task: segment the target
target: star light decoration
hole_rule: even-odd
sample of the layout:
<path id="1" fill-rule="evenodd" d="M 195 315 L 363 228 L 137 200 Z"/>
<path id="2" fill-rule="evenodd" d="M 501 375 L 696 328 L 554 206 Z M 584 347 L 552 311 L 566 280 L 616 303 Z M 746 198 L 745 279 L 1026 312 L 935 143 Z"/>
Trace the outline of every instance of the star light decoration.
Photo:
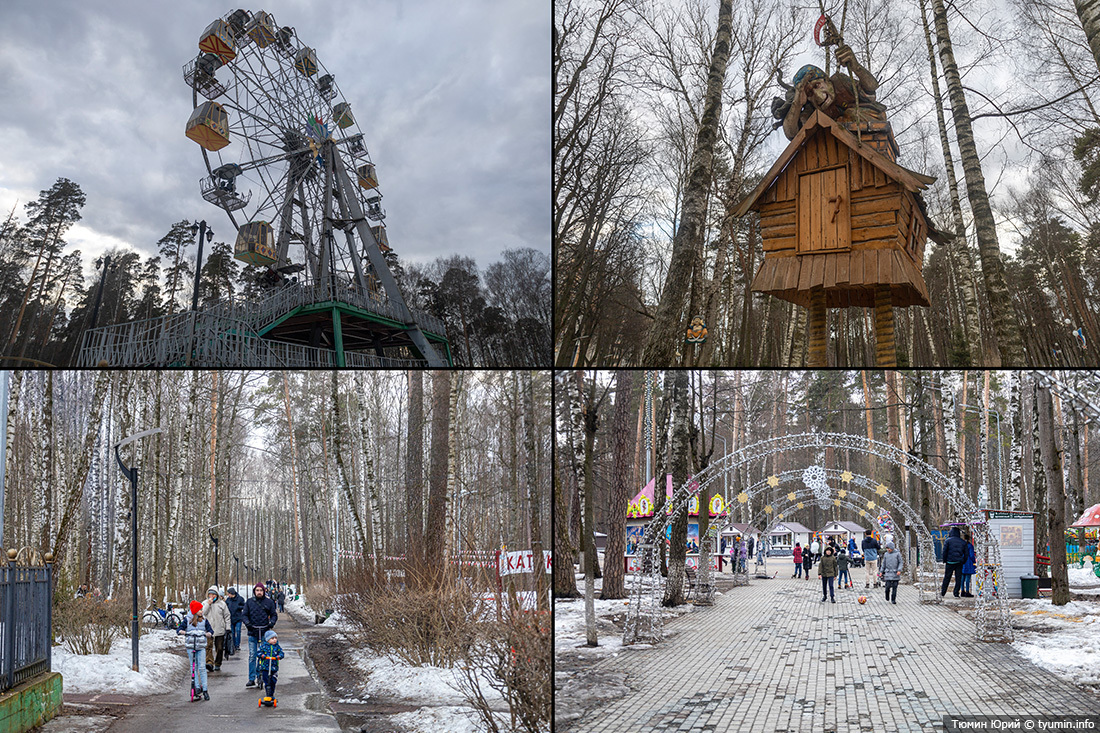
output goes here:
<path id="1" fill-rule="evenodd" d="M 826 478 L 826 474 L 825 469 L 821 466 L 814 465 L 808 467 L 803 471 L 802 480 L 806 487 L 811 490 L 819 506 L 823 509 L 827 508 L 830 497 L 830 493 Z"/>
<path id="2" fill-rule="evenodd" d="M 880 496 L 885 496 L 887 492 L 887 487 L 883 484 L 879 483 L 875 488 L 876 494 Z"/>
<path id="3" fill-rule="evenodd" d="M 780 482 L 778 475 L 772 475 L 768 477 L 767 482 L 768 486 L 772 488 L 776 488 Z"/>

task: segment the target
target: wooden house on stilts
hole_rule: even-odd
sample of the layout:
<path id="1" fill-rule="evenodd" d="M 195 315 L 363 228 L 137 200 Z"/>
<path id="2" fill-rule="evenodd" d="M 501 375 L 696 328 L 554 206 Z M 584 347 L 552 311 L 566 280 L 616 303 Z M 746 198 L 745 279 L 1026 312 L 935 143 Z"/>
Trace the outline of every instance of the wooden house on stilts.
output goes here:
<path id="1" fill-rule="evenodd" d="M 826 367 L 826 314 L 829 307 L 861 306 L 875 308 L 876 360 L 878 366 L 896 366 L 892 308 L 931 304 L 922 273 L 926 238 L 946 244 L 948 236 L 931 227 L 920 192 L 936 179 L 908 170 L 896 163 L 897 150 L 888 121 L 846 126 L 817 111 L 809 118 L 753 192 L 736 206 L 736 216 L 758 211 L 765 258 L 750 287 L 755 292 L 764 292 L 808 308 L 810 325 L 809 366 Z"/>

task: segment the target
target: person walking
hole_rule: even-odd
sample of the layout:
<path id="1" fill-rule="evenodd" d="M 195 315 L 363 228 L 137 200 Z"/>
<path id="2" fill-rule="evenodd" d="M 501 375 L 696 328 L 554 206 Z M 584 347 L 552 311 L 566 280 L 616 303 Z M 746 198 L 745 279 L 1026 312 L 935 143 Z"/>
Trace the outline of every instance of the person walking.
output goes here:
<path id="1" fill-rule="evenodd" d="M 793 550 L 793 557 L 795 568 L 795 572 L 792 576 L 792 578 L 801 578 L 802 574 L 803 550 L 799 542 L 796 544 Z"/>
<path id="2" fill-rule="evenodd" d="M 838 570 L 837 583 L 839 588 L 852 588 L 851 578 L 849 570 L 849 566 L 850 558 L 842 547 L 836 555 Z"/>
<path id="3" fill-rule="evenodd" d="M 750 558 L 754 556 L 755 542 L 754 538 L 751 535 L 748 540 L 748 555 Z"/>
<path id="4" fill-rule="evenodd" d="M 249 652 L 249 664 L 248 681 L 245 686 L 250 688 L 258 686 L 257 677 L 257 649 L 264 633 L 274 627 L 279 617 L 273 600 L 267 596 L 264 584 L 258 582 L 253 589 L 253 597 L 246 602 L 243 613 L 243 620 L 248 632 Z"/>
<path id="5" fill-rule="evenodd" d="M 203 612 L 197 601 L 192 602 L 197 609 L 184 626 L 176 630 L 177 635 L 184 634 L 188 658 L 193 670 L 193 684 L 195 694 L 191 701 L 197 701 L 201 692 L 201 699 L 208 701 L 209 697 L 207 686 L 207 666 L 203 664 L 209 639 L 213 637 L 213 629 L 210 623 L 204 617 Z"/>
<path id="6" fill-rule="evenodd" d="M 903 568 L 903 559 L 901 553 L 896 550 L 893 542 L 887 542 L 885 546 L 886 551 L 881 560 L 882 575 L 885 587 L 885 599 L 896 605 L 897 590 Z"/>
<path id="7" fill-rule="evenodd" d="M 811 544 L 810 549 L 813 560 L 816 562 L 820 561 L 821 557 L 821 547 L 820 543 L 816 537 L 814 537 Z"/>
<path id="8" fill-rule="evenodd" d="M 742 542 L 739 551 L 739 572 L 743 573 L 747 572 L 747 543 Z"/>
<path id="9" fill-rule="evenodd" d="M 955 586 L 953 592 L 954 597 L 960 597 L 962 581 L 962 568 L 968 556 L 969 546 L 967 542 L 962 539 L 959 526 L 951 527 L 948 538 L 944 544 L 942 556 L 945 567 L 945 572 L 941 587 L 941 598 L 945 595 L 952 575 L 955 575 Z"/>
<path id="10" fill-rule="evenodd" d="M 818 568 L 818 574 L 821 578 L 822 582 L 823 602 L 828 598 L 835 604 L 834 580 L 837 574 L 837 560 L 831 547 L 827 547 Z"/>
<path id="11" fill-rule="evenodd" d="M 213 632 L 213 643 L 206 646 L 206 670 L 211 671 L 220 671 L 224 650 L 225 635 L 231 625 L 231 614 L 217 587 L 212 585 L 207 592 L 207 600 L 203 603 L 202 610 L 204 616 L 211 625 Z"/>
<path id="12" fill-rule="evenodd" d="M 972 536 L 969 532 L 963 537 L 967 544 L 967 558 L 962 567 L 962 591 L 960 595 L 967 598 L 973 598 L 971 591 L 971 584 L 972 578 L 976 571 L 976 555 L 974 547 L 974 541 Z"/>
<path id="13" fill-rule="evenodd" d="M 245 605 L 245 601 L 238 593 L 236 587 L 230 587 L 227 591 L 226 604 L 230 611 L 231 616 L 229 633 L 227 633 L 228 649 L 227 656 L 231 657 L 239 651 L 241 630 L 243 623 L 243 610 Z"/>
<path id="14" fill-rule="evenodd" d="M 873 582 L 874 587 L 879 587 L 877 560 L 881 548 L 879 543 L 871 534 L 866 535 L 861 544 L 861 549 L 864 556 L 865 580 L 865 588 L 870 588 Z"/>
<path id="15" fill-rule="evenodd" d="M 805 579 L 808 581 L 813 564 L 813 556 L 811 550 L 803 550 L 803 567 Z"/>
<path id="16" fill-rule="evenodd" d="M 276 599 L 278 607 L 278 611 L 281 613 L 285 613 L 285 607 L 284 607 L 286 596 L 285 589 L 282 587 L 277 590 L 276 595 Z"/>

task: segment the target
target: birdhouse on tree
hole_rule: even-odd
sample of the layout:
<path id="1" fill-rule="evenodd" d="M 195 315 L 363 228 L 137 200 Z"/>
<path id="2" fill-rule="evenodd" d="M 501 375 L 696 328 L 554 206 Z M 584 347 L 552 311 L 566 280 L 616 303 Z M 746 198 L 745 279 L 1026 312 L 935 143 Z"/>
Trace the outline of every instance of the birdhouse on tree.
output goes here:
<path id="1" fill-rule="evenodd" d="M 897 148 L 887 120 L 868 120 L 840 123 L 816 108 L 754 191 L 737 206 L 734 213 L 740 217 L 753 210 L 759 213 L 764 260 L 751 285 L 752 291 L 767 293 L 810 309 L 810 366 L 825 366 L 825 316 L 827 307 L 863 306 L 876 308 L 876 349 L 878 366 L 895 366 L 892 308 L 931 304 L 922 273 L 925 242 L 930 235 L 937 241 L 948 241 L 930 225 L 920 192 L 936 179 L 907 169 L 896 163 Z"/>

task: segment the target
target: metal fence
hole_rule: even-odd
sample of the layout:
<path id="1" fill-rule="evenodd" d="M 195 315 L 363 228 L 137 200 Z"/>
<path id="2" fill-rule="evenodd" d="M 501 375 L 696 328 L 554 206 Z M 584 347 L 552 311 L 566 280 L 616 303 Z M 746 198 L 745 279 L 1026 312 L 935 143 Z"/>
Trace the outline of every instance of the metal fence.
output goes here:
<path id="1" fill-rule="evenodd" d="M 0 564 L 0 693 L 36 676 L 49 672 L 51 668 L 52 582 L 52 566 L 49 562 L 43 567 L 28 567 L 16 566 L 12 550 L 7 564 Z"/>

